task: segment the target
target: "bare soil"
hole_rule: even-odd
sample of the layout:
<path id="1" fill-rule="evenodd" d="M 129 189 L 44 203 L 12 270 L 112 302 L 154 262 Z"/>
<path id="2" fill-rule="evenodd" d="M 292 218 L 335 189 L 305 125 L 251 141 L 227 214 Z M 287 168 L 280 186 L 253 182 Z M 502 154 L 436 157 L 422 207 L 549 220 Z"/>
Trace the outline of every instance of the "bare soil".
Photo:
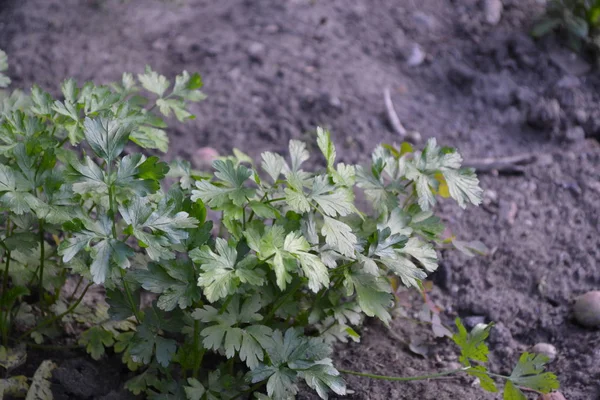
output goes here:
<path id="1" fill-rule="evenodd" d="M 559 356 L 550 367 L 559 374 L 564 396 L 570 400 L 600 399 L 600 332 L 581 328 L 572 321 L 571 306 L 575 296 L 600 287 L 600 147 L 595 138 L 600 137 L 600 73 L 590 62 L 569 52 L 555 36 L 536 42 L 527 35 L 532 23 L 543 11 L 543 0 L 504 0 L 500 23 L 487 24 L 482 2 L 475 0 L 190 0 L 168 1 L 138 0 L 4 0 L 0 5 L 0 47 L 8 53 L 14 87 L 29 88 L 34 82 L 56 94 L 59 80 L 72 76 L 81 81 L 109 82 L 118 79 L 123 71 L 142 72 L 145 63 L 170 76 L 184 69 L 202 73 L 208 99 L 193 107 L 198 119 L 173 129 L 170 155 L 191 158 L 196 147 L 211 146 L 225 153 L 235 146 L 255 156 L 265 149 L 285 152 L 289 138 L 307 139 L 318 124 L 332 129 L 343 161 L 365 161 L 376 143 L 401 140 L 388 123 L 382 93 L 388 87 L 400 119 L 407 128 L 461 149 L 467 159 L 534 153 L 538 160 L 516 175 L 482 174 L 481 182 L 486 191 L 485 205 L 463 211 L 446 203 L 441 208 L 454 233 L 469 240 L 482 240 L 493 250 L 491 256 L 467 259 L 455 252 L 444 251 L 432 299 L 443 307 L 445 322 L 457 316 L 497 323 L 491 342 L 493 354 L 490 366 L 500 373 L 508 373 L 521 351 L 541 341 L 554 344 Z M 399 317 L 390 330 L 373 321 L 363 328 L 361 344 L 341 345 L 336 357 L 343 368 L 393 375 L 412 375 L 451 368 L 456 361 L 455 348 L 445 340 L 432 340 L 427 329 Z M 470 377 L 415 383 L 394 383 L 349 377 L 350 399 L 492 399 L 500 396 L 483 393 Z M 54 374 L 57 398 L 84 399 L 128 398 L 115 382 L 128 377 L 121 369 L 115 376 L 112 365 L 92 363 L 77 352 L 78 361 L 61 359 L 62 374 Z M 111 376 L 111 383 L 92 393 L 67 384 L 69 371 L 87 376 Z M 426 357 L 409 352 L 405 343 L 417 337 L 426 341 Z"/>

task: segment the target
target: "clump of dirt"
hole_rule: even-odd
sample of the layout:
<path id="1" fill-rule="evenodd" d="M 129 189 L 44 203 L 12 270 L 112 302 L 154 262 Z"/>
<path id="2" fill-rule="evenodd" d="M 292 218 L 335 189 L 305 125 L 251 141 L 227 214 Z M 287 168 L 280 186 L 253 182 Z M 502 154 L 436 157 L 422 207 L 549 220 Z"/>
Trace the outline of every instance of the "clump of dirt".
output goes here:
<path id="1" fill-rule="evenodd" d="M 242 0 L 219 2 L 206 0 L 150 1 L 12 0 L 0 4 L 0 45 L 10 56 L 10 75 L 17 87 L 27 88 L 34 82 L 57 93 L 59 80 L 67 77 L 104 82 L 118 79 L 123 71 L 141 72 L 145 63 L 170 76 L 183 69 L 202 72 L 208 100 L 193 107 L 198 119 L 173 130 L 170 156 L 192 157 L 196 148 L 210 146 L 225 154 L 234 146 L 255 156 L 265 149 L 284 152 L 289 138 L 308 139 L 318 123 L 333 129 L 341 161 L 365 161 L 376 143 L 401 140 L 387 120 L 382 91 L 389 87 L 396 111 L 406 128 L 460 148 L 467 159 L 533 153 L 538 159 L 519 175 L 482 175 L 486 198 L 481 208 L 462 210 L 444 203 L 441 208 L 454 233 L 467 239 L 484 241 L 493 250 L 491 256 L 466 259 L 455 252 L 445 252 L 432 298 L 443 307 L 447 323 L 457 314 L 472 321 L 495 321 L 497 325 L 490 340 L 493 353 L 491 367 L 506 374 L 520 352 L 541 341 L 555 345 L 559 355 L 550 367 L 558 373 L 567 400 L 593 399 L 600 396 L 600 338 L 597 331 L 583 329 L 571 321 L 571 300 L 581 293 L 600 288 L 600 226 L 598 200 L 600 193 L 600 147 L 592 138 L 600 136 L 600 75 L 588 61 L 567 51 L 554 36 L 535 42 L 526 32 L 544 9 L 539 0 L 503 0 L 499 21 L 483 4 L 480 0 L 405 0 L 256 1 Z M 430 339 L 425 328 L 416 327 L 405 319 L 396 319 L 391 331 L 377 323 L 368 324 L 362 331 L 362 344 L 341 345 L 336 357 L 344 368 L 388 374 L 410 375 L 450 368 L 457 362 L 454 349 L 447 341 Z M 352 399 L 489 399 L 498 397 L 471 386 L 472 378 L 409 383 L 394 383 L 349 377 Z M 428 356 L 413 355 L 402 342 L 413 335 L 427 337 Z"/>

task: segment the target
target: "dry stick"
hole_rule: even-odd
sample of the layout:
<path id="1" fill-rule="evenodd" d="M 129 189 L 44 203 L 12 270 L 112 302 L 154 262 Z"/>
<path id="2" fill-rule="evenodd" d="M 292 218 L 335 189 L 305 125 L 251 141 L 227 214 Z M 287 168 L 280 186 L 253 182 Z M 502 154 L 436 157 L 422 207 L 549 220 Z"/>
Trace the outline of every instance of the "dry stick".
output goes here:
<path id="1" fill-rule="evenodd" d="M 383 93 L 386 110 L 389 121 L 393 128 L 396 132 L 398 134 L 402 137 L 406 136 L 407 132 L 400 120 L 395 110 L 392 102 L 389 88 L 385 88 Z"/>
<path id="2" fill-rule="evenodd" d="M 503 157 L 491 157 L 478 159 L 474 159 L 465 161 L 464 166 L 474 168 L 477 172 L 484 173 L 493 171 L 497 171 L 500 173 L 524 173 L 523 165 L 531 164 L 537 161 L 537 155 L 530 153 L 525 153 L 525 154 Z"/>
<path id="3" fill-rule="evenodd" d="M 394 130 L 400 137 L 402 141 L 403 140 L 407 139 L 412 142 L 420 142 L 420 134 L 416 132 L 408 132 L 401 122 L 396 112 L 391 98 L 391 94 L 389 88 L 385 88 L 383 92 L 385 106 L 388 119 Z"/>

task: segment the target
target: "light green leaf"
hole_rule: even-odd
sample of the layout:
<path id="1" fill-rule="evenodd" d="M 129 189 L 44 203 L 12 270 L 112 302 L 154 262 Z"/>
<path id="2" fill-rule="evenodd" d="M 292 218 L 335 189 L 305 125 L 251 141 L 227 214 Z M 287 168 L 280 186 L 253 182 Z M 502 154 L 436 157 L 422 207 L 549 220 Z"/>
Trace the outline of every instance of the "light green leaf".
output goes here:
<path id="1" fill-rule="evenodd" d="M 269 152 L 265 152 L 261 154 L 262 162 L 262 168 L 267 172 L 274 182 L 278 179 L 280 175 L 284 172 L 286 168 L 286 164 L 283 158 L 278 154 L 273 153 Z"/>
<path id="2" fill-rule="evenodd" d="M 26 397 L 26 400 L 52 400 L 53 396 L 51 388 L 51 384 L 50 380 L 52 376 L 52 371 L 58 366 L 50 360 L 44 360 L 37 369 L 33 377 L 31 385 Z"/>
<path id="3" fill-rule="evenodd" d="M 527 398 L 522 391 L 518 388 L 509 380 L 510 381 L 507 381 L 504 388 L 503 399 L 506 400 L 527 400 Z"/>
<path id="4" fill-rule="evenodd" d="M 146 66 L 145 73 L 143 74 L 138 74 L 138 78 L 144 88 L 150 92 L 157 94 L 158 96 L 162 98 L 165 92 L 169 88 L 170 83 L 165 76 L 163 76 L 152 70 L 150 66 Z"/>
<path id="5" fill-rule="evenodd" d="M 195 262 L 200 264 L 202 271 L 198 280 L 198 286 L 203 287 L 206 295 L 209 301 L 213 302 L 225 297 L 234 293 L 239 281 L 236 279 L 235 268 L 237 253 L 236 249 L 228 245 L 227 241 L 221 238 L 217 238 L 215 245 L 216 253 L 212 251 L 209 247 L 205 245 L 200 249 L 196 249 L 191 252 L 190 256 Z"/>
<path id="6" fill-rule="evenodd" d="M 216 170 L 215 175 L 220 181 L 221 186 L 218 186 L 206 180 L 196 181 L 197 190 L 192 190 L 192 201 L 199 199 L 213 207 L 220 207 L 230 200 L 237 206 L 241 206 L 250 198 L 254 196 L 255 190 L 244 186 L 247 179 L 252 175 L 252 171 L 243 165 L 235 166 L 231 160 L 217 160 L 212 164 Z"/>
<path id="7" fill-rule="evenodd" d="M 168 151 L 169 140 L 165 131 L 159 128 L 148 126 L 139 126 L 130 134 L 129 139 L 141 147 L 148 149 L 157 149 L 164 153 Z"/>
<path id="8" fill-rule="evenodd" d="M 324 215 L 324 222 L 321 233 L 325 236 L 326 243 L 342 254 L 348 257 L 354 257 L 354 247 L 357 243 L 357 239 L 350 226 L 340 221 Z"/>
<path id="9" fill-rule="evenodd" d="M 350 191 L 334 187 L 327 182 L 327 176 L 318 176 L 314 179 L 312 191 L 310 196 L 321 208 L 324 214 L 333 217 L 338 216 L 336 215 L 344 216 L 348 215 L 354 211 L 353 196 Z"/>
<path id="10" fill-rule="evenodd" d="M 550 372 L 544 372 L 545 367 L 549 360 L 547 356 L 540 354 L 533 354 L 525 352 L 521 356 L 517 364 L 510 375 L 509 380 L 516 385 L 532 389 L 546 393 L 559 388 L 559 383 L 556 376 Z"/>
<path id="11" fill-rule="evenodd" d="M 374 276 L 369 274 L 359 274 L 346 274 L 345 286 L 349 295 L 352 295 L 356 290 L 357 300 L 360 307 L 366 315 L 372 317 L 376 316 L 387 325 L 391 319 L 388 309 L 392 303 L 391 288 L 389 282 L 383 278 Z"/>
<path id="12" fill-rule="evenodd" d="M 303 192 L 299 191 L 289 188 L 285 188 L 285 193 L 286 201 L 291 209 L 299 213 L 303 213 L 308 212 L 312 209 L 308 198 Z"/>
<path id="13" fill-rule="evenodd" d="M 184 388 L 187 400 L 201 400 L 207 390 L 204 387 L 197 379 L 193 378 L 188 378 L 187 381 L 188 385 L 184 386 Z"/>
<path id="14" fill-rule="evenodd" d="M 455 322 L 459 331 L 452 336 L 453 341 L 461 348 L 461 355 L 459 360 L 463 365 L 467 366 L 471 365 L 469 360 L 473 360 L 487 363 L 489 350 L 484 340 L 489 336 L 489 333 L 492 328 L 493 324 L 477 324 L 469 334 L 466 329 L 458 317 Z"/>
<path id="15" fill-rule="evenodd" d="M 87 140 L 95 154 L 99 157 L 110 162 L 120 155 L 128 139 L 131 129 L 131 127 L 118 120 L 98 117 L 93 119 L 86 117 L 84 124 L 84 133 Z"/>
<path id="16" fill-rule="evenodd" d="M 332 170 L 334 166 L 336 155 L 336 150 L 331 138 L 330 132 L 318 126 L 317 131 L 317 143 L 320 149 L 325 157 L 327 161 L 327 166 L 329 170 Z"/>
<path id="17" fill-rule="evenodd" d="M 466 208 L 467 202 L 476 205 L 481 204 L 483 191 L 479 186 L 479 181 L 473 169 L 464 168 L 466 169 L 455 170 L 449 169 L 441 171 L 448 185 L 450 196 L 455 199 L 461 208 Z"/>

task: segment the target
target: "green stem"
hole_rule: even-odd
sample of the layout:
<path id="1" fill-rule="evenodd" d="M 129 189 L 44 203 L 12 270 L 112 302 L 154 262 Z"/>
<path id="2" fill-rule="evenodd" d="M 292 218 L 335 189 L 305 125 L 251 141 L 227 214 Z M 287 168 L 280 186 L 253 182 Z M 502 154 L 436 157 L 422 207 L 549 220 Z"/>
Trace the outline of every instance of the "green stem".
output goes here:
<path id="1" fill-rule="evenodd" d="M 230 400 L 235 400 L 247 394 L 251 394 L 256 391 L 258 390 L 267 383 L 267 379 L 263 381 L 259 382 L 248 389 L 243 391 L 239 393 Z"/>
<path id="2" fill-rule="evenodd" d="M 141 318 L 138 310 L 134 301 L 132 293 L 130 288 L 128 284 L 125 279 L 125 272 L 122 268 L 120 270 L 122 281 L 126 295 L 133 313 L 138 324 L 142 323 L 141 322 Z"/>
<path id="3" fill-rule="evenodd" d="M 71 301 L 74 297 L 76 295 L 77 291 L 79 288 L 83 280 L 83 276 L 80 276 L 80 278 L 75 288 L 70 296 L 69 295 L 68 301 Z"/>
<path id="4" fill-rule="evenodd" d="M 461 368 L 459 369 L 451 370 L 433 374 L 428 375 L 414 376 L 408 377 L 386 376 L 360 372 L 340 369 L 339 372 L 351 375 L 359 376 L 374 379 L 392 381 L 415 381 L 422 380 L 435 379 L 446 376 L 466 371 L 469 368 Z"/>
<path id="5" fill-rule="evenodd" d="M 264 320 L 265 321 L 270 321 L 274 316 L 276 311 L 301 287 L 303 282 L 302 280 L 298 280 L 294 286 L 282 297 L 275 303 L 273 307 L 267 315 Z"/>
<path id="6" fill-rule="evenodd" d="M 282 198 L 278 198 L 272 199 L 265 201 L 265 204 L 269 204 L 273 202 L 282 201 L 287 199 L 284 197 Z"/>
<path id="7" fill-rule="evenodd" d="M 9 274 L 11 255 L 11 251 L 7 251 L 5 254 L 6 258 L 5 267 L 3 276 L 2 289 L 1 299 L 2 307 L 1 311 L 2 313 L 1 317 L 2 323 L 2 338 L 4 347 L 8 347 L 8 324 L 9 322 L 8 317 L 9 311 L 5 307 L 7 306 L 6 302 L 7 302 L 6 296 L 8 285 Z"/>
<path id="8" fill-rule="evenodd" d="M 7 347 L 8 345 L 8 325 L 9 321 L 8 318 L 9 310 L 5 309 L 7 300 L 6 297 L 8 287 L 9 273 L 11 257 L 11 251 L 8 249 L 6 249 L 5 254 L 6 259 L 5 262 L 5 267 L 3 275 L 2 288 L 2 292 L 0 295 L 0 303 L 2 307 L 0 311 L 1 312 L 0 319 L 2 322 L 2 338 L 4 346 Z M 11 227 L 10 214 L 7 219 L 6 226 L 6 237 L 10 236 L 11 232 Z"/>
<path id="9" fill-rule="evenodd" d="M 88 290 L 93 284 L 91 281 L 85 288 L 82 293 L 76 301 L 76 302 L 71 305 L 67 310 L 62 313 L 44 321 L 27 331 L 17 338 L 17 342 L 21 341 L 33 332 L 38 330 L 56 321 L 61 319 L 65 316 L 69 314 L 80 304 Z"/>
<path id="10" fill-rule="evenodd" d="M 199 333 L 200 335 L 200 321 L 195 319 L 194 324 L 194 329 L 193 333 L 194 337 L 193 339 L 194 351 L 194 358 L 193 377 L 198 379 L 199 375 L 200 366 L 201 366 L 205 350 L 204 348 L 200 348 Z"/>
<path id="11" fill-rule="evenodd" d="M 45 252 L 44 229 L 44 221 L 41 219 L 39 219 L 39 229 L 40 251 L 40 260 L 39 283 L 39 295 L 40 301 L 42 301 L 44 292 L 43 283 L 44 268 L 45 258 Z"/>

